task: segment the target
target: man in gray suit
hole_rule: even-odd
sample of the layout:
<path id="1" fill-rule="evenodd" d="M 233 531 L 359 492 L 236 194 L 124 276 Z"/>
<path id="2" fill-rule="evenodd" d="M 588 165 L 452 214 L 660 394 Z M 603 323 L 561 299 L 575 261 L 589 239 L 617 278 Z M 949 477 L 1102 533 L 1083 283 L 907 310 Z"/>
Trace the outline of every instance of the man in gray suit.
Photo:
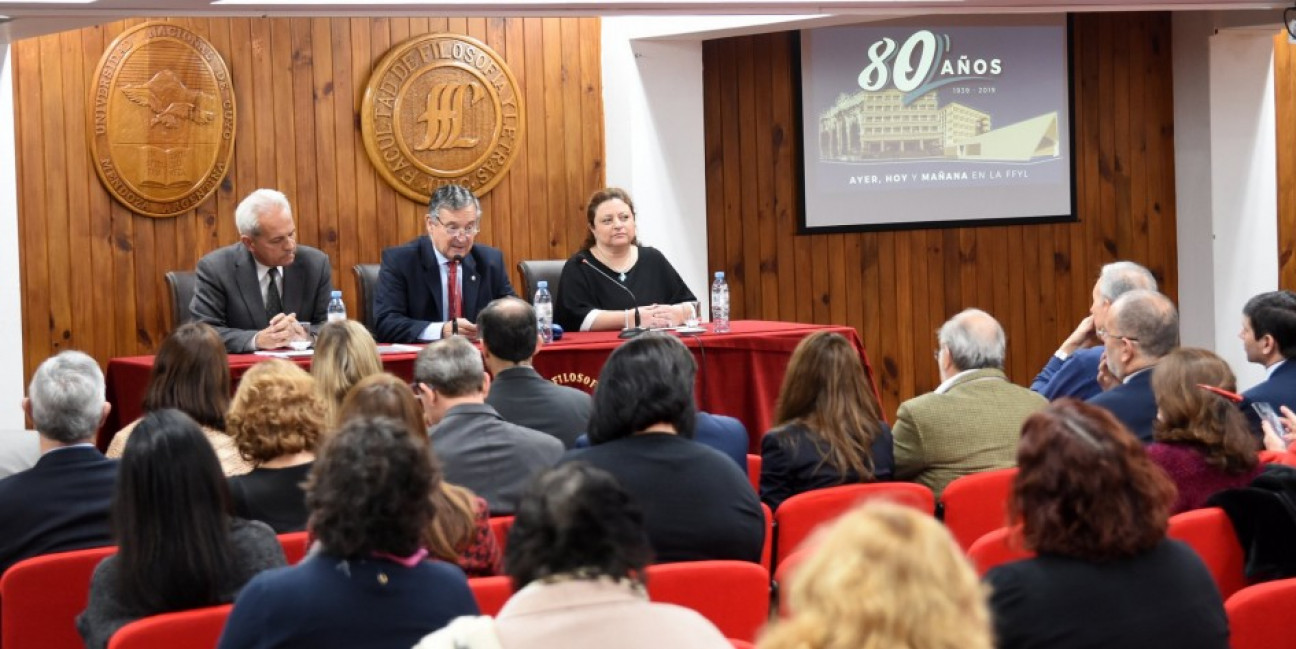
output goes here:
<path id="1" fill-rule="evenodd" d="M 455 336 L 431 344 L 420 351 L 414 366 L 415 388 L 423 405 L 433 453 L 439 458 L 447 481 L 470 489 L 487 501 L 492 515 L 511 515 L 529 482 L 535 474 L 555 464 L 564 451 L 563 444 L 550 435 L 507 422 L 485 400 L 490 387 L 490 377 L 485 373 L 481 354 L 465 337 Z"/>
<path id="2" fill-rule="evenodd" d="M 586 431 L 592 406 L 591 396 L 581 390 L 556 384 L 540 376 L 531 365 L 539 339 L 534 309 L 526 302 L 513 296 L 495 300 L 479 313 L 477 323 L 479 335 L 483 343 L 485 363 L 494 378 L 485 402 L 496 410 L 506 421 L 549 434 L 560 440 L 566 448 L 573 448 L 577 438 Z"/>
<path id="3" fill-rule="evenodd" d="M 198 263 L 195 292 L 190 308 L 193 318 L 217 328 L 230 354 L 285 347 L 293 340 L 309 340 L 316 328 L 327 321 L 327 305 L 331 295 L 331 267 L 327 255 L 317 249 L 296 244 L 296 230 L 290 205 L 283 193 L 270 189 L 257 189 L 240 203 L 234 212 L 241 241 L 206 254 Z"/>

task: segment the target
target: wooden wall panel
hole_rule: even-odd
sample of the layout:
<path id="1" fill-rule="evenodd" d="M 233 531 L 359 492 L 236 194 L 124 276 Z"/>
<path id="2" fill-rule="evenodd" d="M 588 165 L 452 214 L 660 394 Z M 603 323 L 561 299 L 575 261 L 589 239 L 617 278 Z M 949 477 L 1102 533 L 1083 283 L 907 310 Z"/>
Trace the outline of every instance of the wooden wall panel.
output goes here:
<path id="1" fill-rule="evenodd" d="M 1276 122 L 1276 155 L 1278 226 L 1279 284 L 1282 289 L 1296 290 L 1296 261 L 1293 257 L 1296 252 L 1296 126 L 1291 119 L 1279 118 Z M 1281 116 L 1296 115 L 1296 45 L 1290 44 L 1285 30 L 1281 30 L 1274 38 L 1275 114 Z"/>
<path id="2" fill-rule="evenodd" d="M 595 18 L 258 18 L 166 19 L 207 38 L 225 58 L 234 81 L 238 126 L 231 170 L 214 195 L 192 211 L 167 220 L 137 216 L 110 197 L 89 164 L 86 136 L 86 103 L 94 69 L 105 48 L 119 33 L 143 20 L 124 21 L 17 42 L 13 48 L 15 80 L 25 375 L 49 355 L 73 347 L 100 359 L 153 352 L 165 334 L 169 300 L 163 276 L 170 269 L 192 269 L 204 253 L 237 240 L 232 211 L 242 197 L 260 186 L 284 190 L 294 207 L 300 242 L 323 249 L 332 258 L 334 286 L 342 290 L 351 313 L 357 312 L 353 264 L 378 262 L 381 250 L 420 235 L 426 206 L 402 197 L 376 174 L 364 150 L 357 115 L 370 70 L 392 46 L 416 35 L 445 31 L 467 34 L 496 49 L 513 70 L 526 104 L 526 133 L 512 170 L 482 201 L 484 216 L 480 242 L 502 248 L 506 259 L 564 258 L 584 240 L 583 201 L 604 182 L 599 20 Z"/>
<path id="3" fill-rule="evenodd" d="M 1077 207 L 1081 219 L 1074 223 L 796 236 L 800 190 L 796 104 L 794 35 L 781 33 L 707 41 L 703 48 L 710 266 L 729 273 L 735 318 L 758 318 L 846 324 L 858 328 L 868 349 L 889 418 L 902 400 L 932 390 L 939 381 L 933 357 L 935 328 L 965 306 L 987 309 L 1003 323 L 1008 336 L 1008 374 L 1017 384 L 1027 384 L 1088 309 L 1092 284 L 1102 263 L 1126 258 L 1149 266 L 1171 298 L 1177 298 L 1170 23 L 1167 13 L 1115 13 L 1075 15 L 1072 45 Z"/>

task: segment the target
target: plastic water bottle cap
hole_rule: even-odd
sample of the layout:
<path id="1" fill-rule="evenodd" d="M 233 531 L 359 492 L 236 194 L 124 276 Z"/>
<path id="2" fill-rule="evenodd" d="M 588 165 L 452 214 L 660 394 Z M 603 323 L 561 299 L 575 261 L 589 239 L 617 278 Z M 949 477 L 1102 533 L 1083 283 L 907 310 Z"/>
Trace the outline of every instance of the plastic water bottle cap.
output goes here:
<path id="1" fill-rule="evenodd" d="M 342 292 L 339 290 L 333 290 L 330 296 L 334 299 L 340 299 L 342 296 Z"/>
<path id="2" fill-rule="evenodd" d="M 724 279 L 725 275 L 724 271 L 716 271 L 715 274 L 715 278 L 718 279 Z"/>
<path id="3" fill-rule="evenodd" d="M 544 289 L 548 288 L 548 284 L 547 280 L 541 280 L 537 282 L 537 288 L 540 289 Z"/>

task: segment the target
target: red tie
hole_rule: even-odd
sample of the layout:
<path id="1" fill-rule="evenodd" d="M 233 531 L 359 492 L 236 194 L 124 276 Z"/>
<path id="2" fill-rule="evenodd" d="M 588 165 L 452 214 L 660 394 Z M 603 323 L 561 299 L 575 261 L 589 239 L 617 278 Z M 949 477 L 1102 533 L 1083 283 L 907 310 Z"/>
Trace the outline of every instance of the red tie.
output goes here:
<path id="1" fill-rule="evenodd" d="M 448 278 L 447 291 L 449 306 L 448 308 L 449 320 L 453 321 L 458 319 L 462 313 L 461 297 L 459 293 L 458 278 L 458 264 L 453 260 L 448 263 Z"/>

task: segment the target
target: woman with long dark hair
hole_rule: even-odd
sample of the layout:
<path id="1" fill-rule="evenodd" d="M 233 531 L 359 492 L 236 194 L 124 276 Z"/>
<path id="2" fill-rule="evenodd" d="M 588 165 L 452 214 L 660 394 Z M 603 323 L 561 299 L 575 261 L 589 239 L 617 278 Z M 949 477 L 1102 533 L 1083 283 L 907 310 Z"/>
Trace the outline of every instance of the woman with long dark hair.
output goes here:
<path id="1" fill-rule="evenodd" d="M 789 497 L 810 490 L 845 484 L 890 479 L 893 467 L 892 438 L 888 427 L 881 421 L 880 410 L 858 353 L 844 336 L 830 332 L 818 332 L 804 338 L 794 352 L 784 377 L 774 417 L 776 424 L 761 440 L 762 464 L 760 486 L 762 500 L 774 509 Z"/>
<path id="2" fill-rule="evenodd" d="M 213 450 L 195 421 L 176 409 L 161 409 L 146 414 L 130 437 L 120 466 L 111 516 L 119 551 L 101 562 L 94 572 L 86 611 L 77 620 L 77 626 L 89 649 L 105 648 L 112 634 L 129 622 L 151 615 L 230 602 L 249 579 L 264 569 L 285 565 L 284 553 L 273 531 L 263 523 L 232 518 L 226 480 Z"/>

